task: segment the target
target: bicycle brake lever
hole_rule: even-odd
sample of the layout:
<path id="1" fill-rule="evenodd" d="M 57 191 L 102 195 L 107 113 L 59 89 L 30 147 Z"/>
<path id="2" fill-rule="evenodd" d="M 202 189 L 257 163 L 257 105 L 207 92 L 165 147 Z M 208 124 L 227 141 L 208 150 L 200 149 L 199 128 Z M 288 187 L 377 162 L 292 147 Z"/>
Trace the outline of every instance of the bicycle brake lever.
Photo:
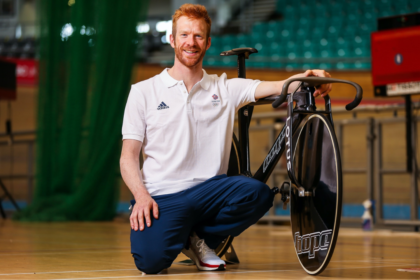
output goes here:
<path id="1" fill-rule="evenodd" d="M 309 86 L 316 86 L 329 83 L 343 83 L 353 85 L 356 89 L 356 95 L 354 100 L 345 106 L 346 110 L 350 111 L 359 105 L 362 99 L 363 94 L 363 90 L 359 84 L 350 81 L 338 79 L 329 78 L 321 77 L 302 77 L 300 78 L 294 78 L 286 80 L 283 86 L 281 95 L 272 103 L 273 108 L 278 108 L 286 99 L 289 86 L 292 82 L 299 81 L 305 83 Z"/>

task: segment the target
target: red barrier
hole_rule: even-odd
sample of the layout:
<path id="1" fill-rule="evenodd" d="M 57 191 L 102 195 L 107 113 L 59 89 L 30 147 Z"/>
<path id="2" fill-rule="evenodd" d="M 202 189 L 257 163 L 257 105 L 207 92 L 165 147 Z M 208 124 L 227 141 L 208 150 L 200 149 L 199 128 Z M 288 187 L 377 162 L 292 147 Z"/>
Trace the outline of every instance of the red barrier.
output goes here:
<path id="1" fill-rule="evenodd" d="M 23 59 L 5 58 L 1 58 L 5 60 L 16 63 L 16 74 L 17 84 L 20 85 L 37 85 L 38 83 L 38 61 L 37 61 L 33 59 Z"/>

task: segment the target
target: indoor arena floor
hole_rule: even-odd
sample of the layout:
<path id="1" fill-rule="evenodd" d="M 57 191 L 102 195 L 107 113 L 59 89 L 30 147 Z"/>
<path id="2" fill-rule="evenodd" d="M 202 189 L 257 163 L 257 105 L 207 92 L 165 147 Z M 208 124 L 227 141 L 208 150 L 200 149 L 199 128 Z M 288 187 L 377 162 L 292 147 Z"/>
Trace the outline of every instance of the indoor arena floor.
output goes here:
<path id="1" fill-rule="evenodd" d="M 401 272 L 397 269 L 420 268 L 420 234 L 412 232 L 395 232 L 383 230 L 377 230 L 373 232 L 364 232 L 358 229 L 341 229 L 334 255 L 327 269 L 318 276 L 310 276 L 301 268 L 294 251 L 290 227 L 286 226 L 268 226 L 260 225 L 251 227 L 239 237 L 234 240 L 234 246 L 241 263 L 227 266 L 227 271 L 215 272 L 202 272 L 197 270 L 195 266 L 185 266 L 175 263 L 164 274 L 154 275 L 142 275 L 135 267 L 130 253 L 129 224 L 120 222 L 90 223 L 18 223 L 7 220 L 0 220 L 0 279 L 171 279 L 344 279 L 420 279 L 420 272 Z M 180 255 L 176 261 L 186 259 Z"/>

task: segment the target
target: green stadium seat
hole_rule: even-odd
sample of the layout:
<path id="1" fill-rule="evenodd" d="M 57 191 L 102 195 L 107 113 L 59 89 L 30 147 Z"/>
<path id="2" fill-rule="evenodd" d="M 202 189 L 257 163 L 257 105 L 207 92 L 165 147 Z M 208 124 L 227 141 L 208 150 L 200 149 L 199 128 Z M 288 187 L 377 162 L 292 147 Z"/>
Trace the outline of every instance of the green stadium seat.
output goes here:
<path id="1" fill-rule="evenodd" d="M 276 42 L 273 42 L 268 45 L 268 48 L 271 55 L 275 54 L 279 54 L 280 52 L 280 44 Z"/>
<path id="2" fill-rule="evenodd" d="M 237 65 L 236 56 L 226 56 L 222 58 L 222 66 L 229 67 L 235 67 Z"/>
<path id="3" fill-rule="evenodd" d="M 365 47 L 370 46 L 370 37 L 366 36 L 362 36 L 356 35 L 358 36 L 355 36 L 351 43 L 355 47 Z"/>
<path id="4" fill-rule="evenodd" d="M 334 53 L 334 49 L 332 48 L 326 48 L 324 49 L 320 49 L 320 56 L 323 58 L 330 58 L 335 56 Z"/>
<path id="5" fill-rule="evenodd" d="M 317 68 L 317 64 L 313 63 L 304 63 L 302 66 L 302 70 L 304 71 L 312 69 L 316 69 Z"/>
<path id="6" fill-rule="evenodd" d="M 410 12 L 414 13 L 415 12 L 420 12 L 420 1 L 414 0 L 412 2 L 411 0 L 409 5 L 410 9 Z"/>
<path id="7" fill-rule="evenodd" d="M 284 67 L 284 64 L 280 62 L 276 61 L 272 61 L 268 63 L 268 66 L 271 68 L 275 69 L 279 69 Z"/>
<path id="8" fill-rule="evenodd" d="M 331 25 L 334 26 L 342 26 L 344 23 L 344 18 L 341 16 L 335 15 L 328 20 L 328 25 L 331 26 Z"/>
<path id="9" fill-rule="evenodd" d="M 297 63 L 287 62 L 289 63 L 286 63 L 285 67 L 286 71 L 295 71 L 301 68 L 299 64 Z"/>
<path id="10" fill-rule="evenodd" d="M 290 40 L 289 39 L 285 45 L 287 51 L 293 51 L 297 46 L 295 42 L 296 41 Z"/>
<path id="11" fill-rule="evenodd" d="M 326 28 L 316 25 L 315 26 L 315 27 L 309 30 L 309 38 L 312 38 L 314 40 L 318 40 L 320 38 L 324 38 L 322 37 L 326 36 Z"/>
<path id="12" fill-rule="evenodd" d="M 218 48 L 214 46 L 210 46 L 210 47 L 206 52 L 206 56 L 208 55 L 212 56 L 219 55 L 220 53 Z"/>
<path id="13" fill-rule="evenodd" d="M 353 50 L 353 56 L 356 57 L 370 57 L 370 50 L 369 48 L 357 47 Z"/>
<path id="14" fill-rule="evenodd" d="M 358 0 L 359 1 L 349 1 L 347 4 L 346 9 L 348 9 L 348 10 L 353 12 L 360 11 L 362 8 L 361 9 L 362 1 Z"/>
<path id="15" fill-rule="evenodd" d="M 281 34 L 279 34 L 282 39 L 289 39 L 293 37 L 295 37 L 291 35 L 293 34 L 291 30 L 285 29 L 284 29 L 279 33 Z"/>
<path id="16" fill-rule="evenodd" d="M 323 49 L 328 47 L 332 44 L 331 43 L 328 39 L 324 37 L 324 38 L 319 39 L 318 44 L 319 47 Z"/>
<path id="17" fill-rule="evenodd" d="M 339 32 L 341 28 L 336 25 L 332 25 L 327 28 L 327 36 L 332 37 L 338 36 L 338 32 Z"/>
<path id="18" fill-rule="evenodd" d="M 303 28 L 299 28 L 296 32 L 296 38 L 299 40 L 303 40 L 309 37 L 309 32 L 308 30 Z"/>
<path id="19" fill-rule="evenodd" d="M 302 50 L 298 49 L 294 49 L 296 50 L 291 50 L 287 52 L 287 57 L 288 59 L 293 60 L 297 58 L 302 58 L 303 56 L 303 54 Z"/>
<path id="20" fill-rule="evenodd" d="M 375 8 L 375 4 L 373 0 L 365 0 L 361 6 L 362 9 L 365 10 L 373 11 Z"/>
<path id="21" fill-rule="evenodd" d="M 304 40 L 302 46 L 303 49 L 306 50 L 310 50 L 314 49 L 314 45 L 313 41 L 308 38 Z"/>
<path id="22" fill-rule="evenodd" d="M 266 31 L 268 28 L 268 24 L 263 22 L 257 22 L 253 25 L 252 29 L 252 33 L 262 33 L 266 32 Z"/>
<path id="23" fill-rule="evenodd" d="M 357 26 L 352 25 L 348 25 L 344 27 L 343 32 L 343 36 L 347 38 L 350 38 L 351 39 L 355 37 L 357 32 Z"/>
<path id="24" fill-rule="evenodd" d="M 254 68 L 264 68 L 268 67 L 269 63 L 269 59 L 268 57 L 260 56 L 258 53 L 253 59 L 254 64 L 253 65 Z"/>
<path id="25" fill-rule="evenodd" d="M 254 42 L 262 42 L 266 41 L 266 38 L 265 33 L 252 33 L 251 36 L 251 40 Z"/>
<path id="26" fill-rule="evenodd" d="M 396 7 L 394 10 L 394 14 L 397 15 L 399 15 L 411 13 L 411 12 L 408 7 Z"/>
<path id="27" fill-rule="evenodd" d="M 335 64 L 335 69 L 342 70 L 344 70 L 353 69 L 353 65 L 352 63 L 344 62 L 339 62 Z"/>
<path id="28" fill-rule="evenodd" d="M 270 55 L 270 51 L 269 44 L 263 44 L 259 42 L 257 42 L 254 46 L 254 48 L 258 50 L 258 54 L 262 55 L 263 56 L 268 56 Z"/>
<path id="29" fill-rule="evenodd" d="M 321 63 L 319 64 L 318 64 L 317 68 L 320 69 L 326 69 L 324 70 L 332 69 L 332 64 L 330 63 Z"/>
<path id="30" fill-rule="evenodd" d="M 293 6 L 289 4 L 290 5 L 286 5 L 286 7 L 284 9 L 282 15 L 283 13 L 284 18 L 295 19 L 297 18 L 298 14 L 297 9 Z"/>
<path id="31" fill-rule="evenodd" d="M 300 6 L 299 12 L 301 16 L 301 19 L 307 19 L 311 14 L 312 16 L 312 10 L 313 8 L 308 5 L 304 4 Z"/>
<path id="32" fill-rule="evenodd" d="M 407 7 L 411 1 L 409 0 L 393 0 L 391 4 L 392 4 L 394 8 L 399 6 L 400 7 L 405 6 L 403 7 Z"/>
<path id="33" fill-rule="evenodd" d="M 239 44 L 246 44 L 248 37 L 247 39 L 247 35 L 243 34 L 239 34 L 237 35 L 236 36 L 236 43 Z"/>
<path id="34" fill-rule="evenodd" d="M 279 21 L 270 21 L 268 24 L 268 30 L 275 32 L 275 33 L 280 32 L 283 28 L 283 22 Z"/>
<path id="35" fill-rule="evenodd" d="M 351 41 L 344 37 L 340 36 L 336 39 L 335 44 L 337 48 L 341 48 L 347 46 L 351 43 Z"/>
<path id="36" fill-rule="evenodd" d="M 219 36 L 212 36 L 211 39 L 211 45 L 215 47 L 216 48 L 220 47 L 221 43 L 221 40 Z"/>
<path id="37" fill-rule="evenodd" d="M 351 51 L 349 50 L 351 49 L 346 46 L 345 47 L 337 48 L 337 49 L 336 53 L 338 57 L 351 57 L 352 55 Z"/>
<path id="38" fill-rule="evenodd" d="M 274 40 L 274 38 L 276 34 L 276 32 L 272 30 L 268 30 L 265 34 L 265 39 L 266 41 L 270 41 Z"/>
<path id="39" fill-rule="evenodd" d="M 346 17 L 346 23 L 349 24 L 354 25 L 358 25 L 358 24 L 360 21 L 362 17 L 362 15 L 354 12 L 350 12 L 352 13 L 348 13 Z"/>
<path id="40" fill-rule="evenodd" d="M 354 69 L 370 69 L 371 67 L 371 63 L 367 62 L 356 61 L 354 64 Z"/>
<path id="41" fill-rule="evenodd" d="M 316 56 L 314 51 L 306 50 L 303 54 L 304 58 L 309 58 L 307 59 L 311 58 L 314 58 Z"/>
<path id="42" fill-rule="evenodd" d="M 314 19 L 313 20 L 313 24 L 312 28 L 317 27 L 326 27 L 326 26 L 331 24 L 331 19 L 326 17 L 318 17 Z"/>
<path id="43" fill-rule="evenodd" d="M 393 2 L 390 0 L 379 0 L 375 1 L 375 6 L 376 8 L 379 12 L 384 11 L 390 11 L 392 10 L 392 6 L 391 2 Z M 418 0 L 414 0 L 416 1 Z"/>
<path id="44" fill-rule="evenodd" d="M 314 13 L 315 11 L 316 18 L 326 18 L 327 14 L 328 14 L 328 10 L 324 4 L 317 2 L 313 7 Z"/>
<path id="45" fill-rule="evenodd" d="M 362 23 L 360 26 L 360 29 L 358 30 L 359 34 L 368 35 L 370 36 L 370 33 L 374 31 L 375 31 L 375 30 L 372 25 L 370 25 L 366 23 Z"/>

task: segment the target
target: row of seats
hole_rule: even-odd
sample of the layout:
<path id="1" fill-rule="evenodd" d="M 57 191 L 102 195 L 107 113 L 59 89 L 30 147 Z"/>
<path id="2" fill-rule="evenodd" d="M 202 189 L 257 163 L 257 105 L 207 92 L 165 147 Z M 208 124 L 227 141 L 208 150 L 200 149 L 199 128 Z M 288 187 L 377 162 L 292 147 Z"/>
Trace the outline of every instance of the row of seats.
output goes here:
<path id="1" fill-rule="evenodd" d="M 370 60 L 355 60 L 351 61 L 347 60 L 341 61 L 337 60 L 336 62 L 320 62 L 316 63 L 304 62 L 278 62 L 274 59 L 263 61 L 265 60 L 252 59 L 246 61 L 246 66 L 253 68 L 261 68 L 284 69 L 287 71 L 304 71 L 310 69 L 327 69 L 346 70 L 350 69 L 361 70 L 370 69 L 371 65 Z M 237 61 L 233 58 L 228 58 L 216 59 L 212 57 L 206 57 L 203 63 L 204 67 L 208 66 L 213 67 L 237 67 Z"/>
<path id="2" fill-rule="evenodd" d="M 36 57 L 36 43 L 35 39 L 31 38 L 15 39 L 0 38 L 0 57 L 18 58 L 23 59 L 30 59 Z"/>
<path id="3" fill-rule="evenodd" d="M 305 69 L 308 65 L 329 66 L 336 69 L 370 69 L 370 34 L 377 30 L 377 17 L 420 12 L 420 0 L 362 0 L 358 1 L 342 0 L 329 1 L 323 0 L 297 0 L 293 1 L 277 0 L 277 11 L 283 15 L 283 19 L 279 21 L 263 22 L 255 23 L 250 33 L 236 35 L 212 36 L 212 46 L 208 51 L 204 64 L 218 66 L 235 66 L 234 62 L 218 56 L 220 52 L 239 47 L 254 47 L 260 52 L 251 58 L 248 64 L 252 67 L 265 67 L 295 69 Z"/>
<path id="4" fill-rule="evenodd" d="M 415 0 L 356 0 L 358 1 L 350 0 L 336 0 L 332 1 L 322 0 L 315 1 L 303 0 L 297 0 L 292 2 L 287 0 L 277 0 L 277 12 L 283 14 L 285 18 L 296 16 L 297 14 L 301 15 L 303 12 L 305 16 L 331 16 L 339 14 L 344 15 L 348 15 L 354 13 L 377 13 L 383 16 L 388 16 L 395 13 L 402 14 L 412 11 L 419 11 L 420 7 L 419 1 Z"/>

